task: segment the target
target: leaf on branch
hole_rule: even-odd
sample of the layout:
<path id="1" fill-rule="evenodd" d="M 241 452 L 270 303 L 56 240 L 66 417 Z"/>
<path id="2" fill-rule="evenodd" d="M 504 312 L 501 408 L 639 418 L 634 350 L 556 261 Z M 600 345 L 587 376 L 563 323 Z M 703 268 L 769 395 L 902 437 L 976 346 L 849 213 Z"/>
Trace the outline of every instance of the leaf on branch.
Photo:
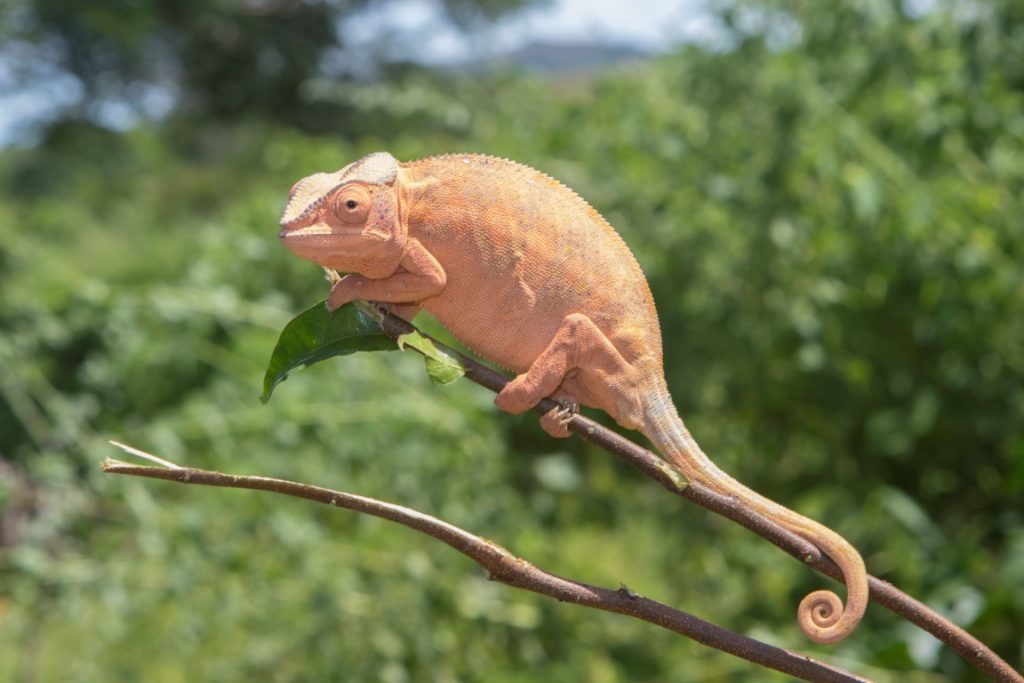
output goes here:
<path id="1" fill-rule="evenodd" d="M 310 307 L 291 320 L 282 330 L 267 367 L 260 399 L 263 404 L 268 402 L 277 384 L 286 379 L 289 372 L 297 368 L 306 367 L 335 356 L 347 355 L 359 351 L 395 350 L 398 346 L 394 340 L 383 333 L 375 320 L 353 304 L 345 305 L 333 312 L 328 312 L 323 301 Z"/>
<path id="2" fill-rule="evenodd" d="M 465 370 L 458 358 L 446 351 L 438 348 L 429 338 L 423 336 L 417 330 L 400 336 L 397 341 L 400 349 L 408 346 L 420 352 L 423 356 L 425 361 L 427 374 L 433 383 L 441 385 L 452 383 L 465 375 Z"/>

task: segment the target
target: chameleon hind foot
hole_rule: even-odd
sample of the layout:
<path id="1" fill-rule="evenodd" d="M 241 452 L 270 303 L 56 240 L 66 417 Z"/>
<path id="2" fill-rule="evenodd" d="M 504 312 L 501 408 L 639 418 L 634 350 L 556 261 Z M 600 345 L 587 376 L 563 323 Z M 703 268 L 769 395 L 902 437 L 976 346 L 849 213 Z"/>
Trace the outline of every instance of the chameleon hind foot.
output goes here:
<path id="1" fill-rule="evenodd" d="M 555 438 L 566 438 L 572 435 L 568 428 L 568 424 L 578 412 L 579 407 L 576 401 L 567 395 L 561 394 L 552 398 L 560 404 L 540 417 L 540 424 L 546 433 Z"/>

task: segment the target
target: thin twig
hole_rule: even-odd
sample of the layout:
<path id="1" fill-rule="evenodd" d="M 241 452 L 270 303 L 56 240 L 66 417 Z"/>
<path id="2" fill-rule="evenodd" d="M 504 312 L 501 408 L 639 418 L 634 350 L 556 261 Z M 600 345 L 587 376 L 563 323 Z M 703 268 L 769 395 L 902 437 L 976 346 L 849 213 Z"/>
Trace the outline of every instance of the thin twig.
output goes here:
<path id="1" fill-rule="evenodd" d="M 266 477 L 232 475 L 169 464 L 165 467 L 132 464 L 107 458 L 101 468 L 109 473 L 148 477 L 190 484 L 261 490 L 297 497 L 386 519 L 421 532 L 445 543 L 482 566 L 492 580 L 567 602 L 625 615 L 652 623 L 707 645 L 763 666 L 809 681 L 863 682 L 867 680 L 843 670 L 733 632 L 653 600 L 638 595 L 624 586 L 616 591 L 566 579 L 543 571 L 505 549 L 444 521 L 409 508 L 357 495 L 306 484 Z M 151 460 L 156 458 L 132 448 L 131 452 Z"/>
<path id="2" fill-rule="evenodd" d="M 128 453 L 157 464 L 164 467 L 173 469 L 180 467 L 169 461 L 152 454 L 114 440 L 110 440 L 107 442 Z"/>
<path id="3" fill-rule="evenodd" d="M 818 547 L 730 497 L 721 495 L 696 482 L 688 482 L 673 468 L 655 454 L 583 415 L 575 414 L 567 424 L 568 429 L 605 450 L 649 476 L 671 492 L 732 520 L 761 536 L 818 571 L 842 582 L 842 572 Z M 956 651 L 965 662 L 999 683 L 1024 683 L 1024 678 L 985 644 L 934 610 L 885 581 L 869 575 L 870 598 L 916 625 Z M 507 383 L 509 378 L 432 338 L 435 345 L 457 357 L 465 369 L 467 379 L 498 393 Z M 411 324 L 380 307 L 374 307 L 384 334 L 395 338 L 415 330 Z M 547 399 L 538 404 L 535 409 L 541 415 L 559 406 L 554 401 Z"/>

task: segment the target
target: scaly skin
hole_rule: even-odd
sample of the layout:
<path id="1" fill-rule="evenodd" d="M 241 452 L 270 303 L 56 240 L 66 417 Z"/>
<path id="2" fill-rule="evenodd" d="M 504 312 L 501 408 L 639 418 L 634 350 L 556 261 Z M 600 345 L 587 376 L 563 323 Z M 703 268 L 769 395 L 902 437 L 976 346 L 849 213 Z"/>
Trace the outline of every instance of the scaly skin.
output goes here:
<path id="1" fill-rule="evenodd" d="M 547 396 L 604 410 L 624 427 L 641 431 L 684 476 L 741 501 L 820 547 L 842 570 L 847 586 L 847 605 L 830 591 L 817 591 L 804 598 L 798 610 L 798 623 L 809 638 L 820 643 L 835 643 L 850 634 L 862 618 L 868 598 L 867 576 L 861 556 L 835 532 L 755 493 L 723 473 L 704 454 L 679 417 L 668 392 L 662 368 L 662 344 L 654 302 L 639 264 L 614 229 L 572 190 L 536 170 L 511 161 L 479 155 L 445 155 L 401 164 L 388 154 L 376 152 L 334 173 L 315 174 L 296 183 L 281 222 L 280 238 L 295 254 L 329 268 L 350 273 L 334 284 L 327 304 L 333 309 L 357 299 L 389 303 L 397 314 L 410 319 L 422 306 L 476 353 L 519 373 L 496 398 L 497 406 L 512 413 L 525 411 Z M 569 436 L 561 415 L 552 410 L 540 422 L 553 437 Z"/>

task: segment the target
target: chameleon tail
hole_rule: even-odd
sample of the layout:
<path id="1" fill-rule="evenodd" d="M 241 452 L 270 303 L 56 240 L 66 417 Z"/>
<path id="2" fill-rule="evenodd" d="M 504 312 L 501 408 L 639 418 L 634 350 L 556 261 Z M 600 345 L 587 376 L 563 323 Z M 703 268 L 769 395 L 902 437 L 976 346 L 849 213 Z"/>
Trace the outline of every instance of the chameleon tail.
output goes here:
<path id="1" fill-rule="evenodd" d="M 807 637 L 818 643 L 834 643 L 846 638 L 860 622 L 868 602 L 868 581 L 864 563 L 858 552 L 844 539 L 831 529 L 798 514 L 760 495 L 739 483 L 711 462 L 691 435 L 678 414 L 666 387 L 661 387 L 650 395 L 644 406 L 644 424 L 641 430 L 667 460 L 678 468 L 688 479 L 698 481 L 719 493 L 737 498 L 782 526 L 815 544 L 840 567 L 847 587 L 847 602 L 845 609 L 839 596 L 828 590 L 817 590 L 804 597 L 799 606 L 797 614 L 798 624 Z"/>

